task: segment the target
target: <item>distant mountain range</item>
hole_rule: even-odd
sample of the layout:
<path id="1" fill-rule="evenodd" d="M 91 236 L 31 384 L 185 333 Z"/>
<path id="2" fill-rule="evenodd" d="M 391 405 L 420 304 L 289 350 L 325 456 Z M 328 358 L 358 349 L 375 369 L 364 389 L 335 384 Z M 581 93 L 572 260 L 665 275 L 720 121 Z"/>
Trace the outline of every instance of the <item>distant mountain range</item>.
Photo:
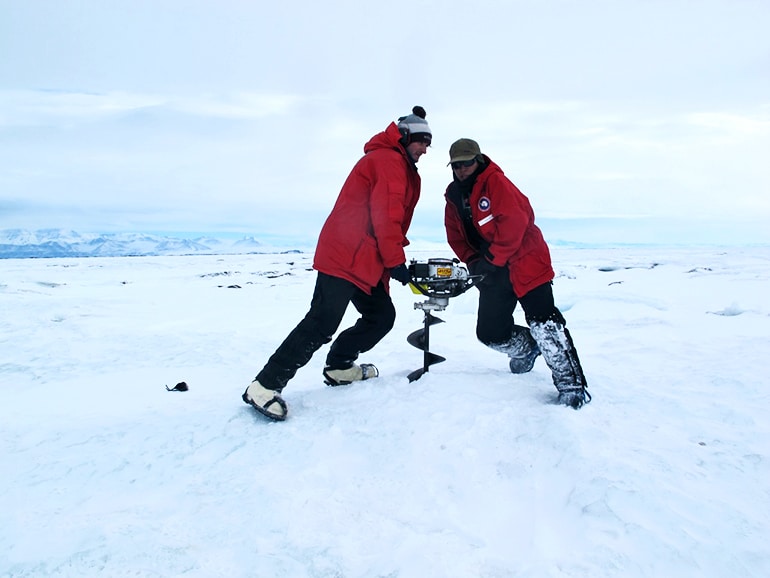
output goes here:
<path id="1" fill-rule="evenodd" d="M 20 229 L 0 230 L 0 259 L 27 258 L 84 257 L 154 256 L 161 255 L 220 254 L 272 253 L 286 251 L 281 249 L 265 245 L 252 237 L 233 240 L 210 237 L 200 237 L 193 239 L 138 233 L 84 234 L 62 229 L 45 229 L 32 231 Z"/>

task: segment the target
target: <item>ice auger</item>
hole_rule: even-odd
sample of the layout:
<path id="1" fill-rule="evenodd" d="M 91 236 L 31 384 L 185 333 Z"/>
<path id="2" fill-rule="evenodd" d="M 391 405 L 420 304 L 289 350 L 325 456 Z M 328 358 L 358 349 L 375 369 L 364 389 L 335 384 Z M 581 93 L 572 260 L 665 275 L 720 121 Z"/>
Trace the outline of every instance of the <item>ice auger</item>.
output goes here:
<path id="1" fill-rule="evenodd" d="M 412 372 L 407 376 L 410 382 L 417 380 L 425 373 L 429 371 L 429 366 L 445 361 L 445 357 L 429 352 L 429 327 L 445 322 L 431 313 L 433 311 L 442 311 L 447 307 L 449 298 L 458 296 L 477 284 L 484 276 L 471 276 L 466 268 L 459 265 L 459 260 L 455 259 L 434 258 L 424 262 L 412 261 L 409 266 L 409 270 L 412 281 L 409 286 L 415 294 L 420 294 L 427 297 L 426 301 L 415 303 L 413 308 L 423 310 L 424 314 L 424 327 L 407 336 L 407 342 L 413 346 L 423 351 L 423 367 Z"/>

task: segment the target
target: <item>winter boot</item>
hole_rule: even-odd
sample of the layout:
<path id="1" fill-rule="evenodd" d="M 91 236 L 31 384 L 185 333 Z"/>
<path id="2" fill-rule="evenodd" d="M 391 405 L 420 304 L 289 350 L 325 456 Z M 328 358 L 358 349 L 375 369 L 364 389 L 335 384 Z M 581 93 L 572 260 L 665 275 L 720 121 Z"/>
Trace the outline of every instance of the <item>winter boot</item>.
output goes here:
<path id="1" fill-rule="evenodd" d="M 489 344 L 490 348 L 507 354 L 510 358 L 509 363 L 510 371 L 515 374 L 520 374 L 529 372 L 533 368 L 536 358 L 540 355 L 540 351 L 528 328 L 516 325 L 513 325 L 512 337 L 509 341 L 499 344 Z"/>
<path id="2" fill-rule="evenodd" d="M 590 401 L 591 398 L 587 391 L 581 388 L 581 389 L 568 390 L 560 391 L 557 400 L 557 404 L 568 406 L 574 409 L 578 409 Z"/>
<path id="3" fill-rule="evenodd" d="M 531 335 L 535 340 L 547 364 L 552 372 L 553 382 L 559 393 L 557 402 L 577 410 L 592 399 L 590 395 L 586 390 L 587 384 L 578 357 L 569 332 L 563 322 L 551 319 L 545 321 L 534 321 L 530 323 Z"/>
<path id="4" fill-rule="evenodd" d="M 326 384 L 332 386 L 346 385 L 356 381 L 365 380 L 378 377 L 378 370 L 373 364 L 363 364 L 359 365 L 354 363 L 349 368 L 341 369 L 333 369 L 327 366 L 323 372 Z"/>
<path id="5" fill-rule="evenodd" d="M 245 391 L 242 396 L 243 401 L 255 408 L 258 412 L 272 420 L 281 421 L 285 420 L 288 410 L 286 403 L 280 396 L 280 391 L 271 390 L 264 387 L 255 379 L 248 387 Z"/>

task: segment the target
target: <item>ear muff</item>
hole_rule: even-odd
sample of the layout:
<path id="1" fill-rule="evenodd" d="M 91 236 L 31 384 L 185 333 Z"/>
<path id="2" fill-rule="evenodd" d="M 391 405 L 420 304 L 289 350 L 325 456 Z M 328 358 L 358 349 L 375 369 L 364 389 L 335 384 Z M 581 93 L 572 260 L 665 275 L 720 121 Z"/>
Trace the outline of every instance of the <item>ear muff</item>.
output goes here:
<path id="1" fill-rule="evenodd" d="M 399 127 L 399 131 L 401 135 L 399 142 L 405 147 L 409 144 L 409 140 L 410 132 L 408 128 L 406 127 Z"/>

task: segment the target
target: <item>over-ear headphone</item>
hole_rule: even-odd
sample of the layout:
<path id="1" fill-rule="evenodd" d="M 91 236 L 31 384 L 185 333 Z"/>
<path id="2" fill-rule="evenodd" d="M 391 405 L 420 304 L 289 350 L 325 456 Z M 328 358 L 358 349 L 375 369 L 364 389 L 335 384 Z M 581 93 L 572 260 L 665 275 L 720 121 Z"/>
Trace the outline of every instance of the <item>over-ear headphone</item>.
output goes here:
<path id="1" fill-rule="evenodd" d="M 399 126 L 398 129 L 401 136 L 399 141 L 405 148 L 409 143 L 409 138 L 410 132 L 409 128 L 405 125 L 406 126 Z M 399 124 L 407 117 L 400 117 L 398 120 Z"/>

